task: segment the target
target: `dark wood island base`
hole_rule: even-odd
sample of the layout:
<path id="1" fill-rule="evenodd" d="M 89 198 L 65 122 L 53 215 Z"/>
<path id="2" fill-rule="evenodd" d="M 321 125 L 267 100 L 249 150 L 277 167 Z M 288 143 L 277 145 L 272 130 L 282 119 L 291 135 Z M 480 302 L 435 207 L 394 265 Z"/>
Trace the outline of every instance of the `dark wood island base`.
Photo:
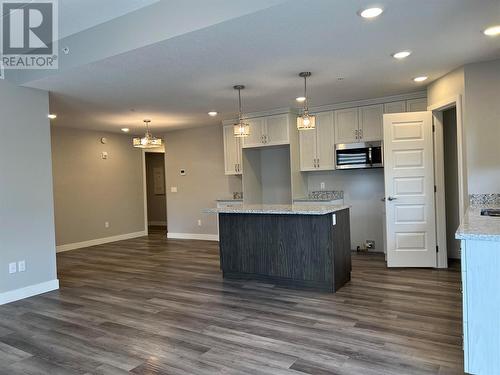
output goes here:
<path id="1" fill-rule="evenodd" d="M 301 214 L 294 211 L 294 214 L 234 212 L 219 212 L 220 254 L 223 277 L 227 279 L 246 279 L 264 281 L 282 286 L 321 291 L 335 292 L 350 280 L 351 262 L 349 208 L 345 207 L 327 213 Z"/>

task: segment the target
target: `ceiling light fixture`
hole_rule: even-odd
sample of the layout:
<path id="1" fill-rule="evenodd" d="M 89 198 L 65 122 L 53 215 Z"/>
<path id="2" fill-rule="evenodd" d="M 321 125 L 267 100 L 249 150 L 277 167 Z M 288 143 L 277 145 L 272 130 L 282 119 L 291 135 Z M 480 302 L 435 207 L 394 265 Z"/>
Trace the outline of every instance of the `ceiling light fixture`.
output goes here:
<path id="1" fill-rule="evenodd" d="M 57 117 L 57 115 L 55 114 L 48 114 L 47 118 L 48 117 L 50 119 L 56 119 Z"/>
<path id="2" fill-rule="evenodd" d="M 297 102 L 302 103 L 306 100 L 306 98 L 302 96 L 301 97 L 297 97 L 296 100 Z"/>
<path id="3" fill-rule="evenodd" d="M 153 137 L 149 129 L 149 125 L 152 121 L 148 119 L 145 119 L 144 122 L 146 126 L 146 132 L 144 137 L 140 138 L 139 137 L 133 138 L 133 147 L 145 149 L 149 149 L 156 148 L 163 146 L 163 140 L 159 138 Z"/>
<path id="4" fill-rule="evenodd" d="M 302 72 L 298 75 L 302 78 L 304 78 L 304 106 L 302 112 L 302 114 L 297 117 L 297 130 L 308 130 L 315 129 L 315 116 L 309 114 L 309 111 L 307 95 L 307 78 L 311 76 L 311 72 Z"/>
<path id="5" fill-rule="evenodd" d="M 372 8 L 368 8 L 361 11 L 359 13 L 360 16 L 366 19 L 371 19 L 377 17 L 383 13 L 383 9 L 382 9 L 378 7 L 374 7 Z"/>
<path id="6" fill-rule="evenodd" d="M 416 82 L 422 82 L 428 79 L 428 77 L 426 76 L 418 76 L 420 77 L 415 77 L 413 80 Z"/>
<path id="7" fill-rule="evenodd" d="M 208 115 L 211 117 L 215 117 L 219 114 L 218 113 L 217 111 L 212 111 L 208 112 Z"/>
<path id="8" fill-rule="evenodd" d="M 233 86 L 233 88 L 238 91 L 239 106 L 238 119 L 238 123 L 234 125 L 234 136 L 238 138 L 248 137 L 250 134 L 250 128 L 249 124 L 244 122 L 243 114 L 242 111 L 241 90 L 245 89 L 245 85 L 237 85 Z"/>
<path id="9" fill-rule="evenodd" d="M 500 25 L 496 25 L 486 28 L 483 32 L 483 34 L 489 36 L 496 36 L 500 35 Z"/>
<path id="10" fill-rule="evenodd" d="M 393 54 L 391 55 L 396 59 L 403 59 L 411 55 L 411 52 L 409 51 L 401 51 Z"/>
<path id="11" fill-rule="evenodd" d="M 121 131 L 127 133 L 131 130 L 128 128 L 122 128 Z"/>

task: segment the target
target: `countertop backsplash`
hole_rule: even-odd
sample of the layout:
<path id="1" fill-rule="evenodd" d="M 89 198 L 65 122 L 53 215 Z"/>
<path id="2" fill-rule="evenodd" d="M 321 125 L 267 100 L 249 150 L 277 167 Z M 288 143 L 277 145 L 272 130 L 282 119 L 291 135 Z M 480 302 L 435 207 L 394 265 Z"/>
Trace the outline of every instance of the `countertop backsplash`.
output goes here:
<path id="1" fill-rule="evenodd" d="M 313 191 L 309 193 L 308 198 L 314 200 L 326 200 L 330 201 L 331 200 L 335 200 L 344 199 L 344 192 L 342 191 Z"/>
<path id="2" fill-rule="evenodd" d="M 470 204 L 472 207 L 483 206 L 500 206 L 500 193 L 493 193 L 491 194 L 472 194 L 468 197 L 470 197 Z"/>

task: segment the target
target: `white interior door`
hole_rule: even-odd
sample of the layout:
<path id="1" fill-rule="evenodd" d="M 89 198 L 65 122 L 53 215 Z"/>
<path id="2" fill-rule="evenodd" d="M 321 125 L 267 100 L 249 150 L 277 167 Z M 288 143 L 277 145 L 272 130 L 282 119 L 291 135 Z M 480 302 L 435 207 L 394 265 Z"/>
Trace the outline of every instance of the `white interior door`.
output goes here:
<path id="1" fill-rule="evenodd" d="M 387 263 L 389 267 L 437 267 L 436 246 L 433 145 L 432 126 L 432 112 L 413 112 L 413 113 L 384 114 L 384 166 L 386 206 Z"/>

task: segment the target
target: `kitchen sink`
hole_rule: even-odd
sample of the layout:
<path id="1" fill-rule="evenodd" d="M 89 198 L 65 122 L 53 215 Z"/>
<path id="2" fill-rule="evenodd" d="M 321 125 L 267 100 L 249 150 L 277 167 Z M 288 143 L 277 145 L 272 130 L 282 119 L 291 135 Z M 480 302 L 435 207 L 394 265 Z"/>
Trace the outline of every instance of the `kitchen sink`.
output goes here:
<path id="1" fill-rule="evenodd" d="M 481 216 L 487 216 L 496 217 L 500 217 L 500 209 L 482 209 L 481 212 Z"/>

